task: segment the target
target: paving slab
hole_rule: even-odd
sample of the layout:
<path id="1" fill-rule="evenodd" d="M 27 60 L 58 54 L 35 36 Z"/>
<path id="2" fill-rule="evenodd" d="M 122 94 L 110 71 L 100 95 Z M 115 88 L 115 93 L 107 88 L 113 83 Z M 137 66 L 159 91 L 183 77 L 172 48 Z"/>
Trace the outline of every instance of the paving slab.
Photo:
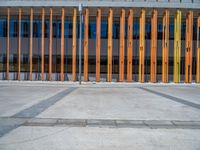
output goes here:
<path id="1" fill-rule="evenodd" d="M 73 127 L 24 127 L 22 126 L 11 132 L 2 138 L 0 140 L 0 149 L 7 150 L 36 150 L 40 149 L 45 150 L 53 149 L 60 150 L 90 150 L 94 149 L 107 150 L 131 150 L 135 149 L 140 150 L 200 150 L 200 140 L 199 136 L 200 134 L 200 130 L 180 129 L 158 129 L 122 128 L 103 128 L 87 127 L 83 128 Z"/>
<path id="2" fill-rule="evenodd" d="M 200 110 L 189 106 L 155 94 L 136 88 L 78 88 L 78 89 L 60 101 L 37 116 L 39 118 L 51 118 L 86 119 L 96 119 L 131 120 L 183 120 L 187 121 L 194 120 L 200 120 Z"/>
<path id="3" fill-rule="evenodd" d="M 35 104 L 56 94 L 64 90 L 64 88 L 46 87 L 38 87 L 30 86 L 32 87 L 24 86 L 15 86 L 9 85 L 11 86 L 0 86 L 0 116 L 3 117 L 8 117 L 13 115 L 25 109 L 30 107 Z"/>

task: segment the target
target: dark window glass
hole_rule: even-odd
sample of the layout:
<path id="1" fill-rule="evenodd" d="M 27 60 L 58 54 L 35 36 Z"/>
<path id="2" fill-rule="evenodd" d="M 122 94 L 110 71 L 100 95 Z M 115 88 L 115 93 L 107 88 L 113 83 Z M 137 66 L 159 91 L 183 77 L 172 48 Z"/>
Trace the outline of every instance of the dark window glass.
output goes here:
<path id="1" fill-rule="evenodd" d="M 114 22 L 113 25 L 113 36 L 112 34 L 113 38 L 114 39 L 119 39 L 120 27 L 119 22 Z"/>
<path id="2" fill-rule="evenodd" d="M 38 24 L 39 23 L 35 22 L 33 24 L 33 37 L 38 37 Z"/>
<path id="3" fill-rule="evenodd" d="M 108 38 L 108 25 L 107 21 L 102 21 L 101 26 L 101 38 L 104 39 Z"/>
<path id="4" fill-rule="evenodd" d="M 148 21 L 145 25 L 145 39 L 151 39 L 151 25 Z"/>
<path id="5" fill-rule="evenodd" d="M 185 40 L 186 32 L 186 24 L 182 24 L 181 27 L 181 40 Z"/>
<path id="6" fill-rule="evenodd" d="M 193 23 L 193 40 L 197 40 L 197 22 L 195 20 Z"/>
<path id="7" fill-rule="evenodd" d="M 68 24 L 68 38 L 72 38 L 73 26 L 73 25 L 70 21 Z"/>
<path id="8" fill-rule="evenodd" d="M 156 37 L 160 40 L 162 40 L 162 24 L 160 22 L 158 25 L 158 37 Z"/>
<path id="9" fill-rule="evenodd" d="M 3 22 L 3 37 L 6 37 L 7 35 L 7 23 L 5 19 Z"/>
<path id="10" fill-rule="evenodd" d="M 18 33 L 18 24 L 17 20 L 12 19 L 11 21 L 10 19 L 10 37 L 17 37 Z"/>
<path id="11" fill-rule="evenodd" d="M 89 38 L 94 39 L 96 39 L 96 23 L 95 22 L 91 22 L 89 25 Z"/>
<path id="12" fill-rule="evenodd" d="M 170 24 L 169 27 L 169 39 L 172 40 L 174 39 L 174 24 Z"/>
<path id="13" fill-rule="evenodd" d="M 4 22 L 1 18 L 0 20 L 0 37 L 3 37 L 3 22 Z"/>
<path id="14" fill-rule="evenodd" d="M 54 21 L 53 26 L 53 37 L 56 38 L 57 36 L 57 25 Z"/>
<path id="15" fill-rule="evenodd" d="M 45 21 L 45 23 L 44 36 L 45 38 L 49 37 L 49 21 Z"/>
<path id="16" fill-rule="evenodd" d="M 140 23 L 137 22 L 133 23 L 133 39 L 139 39 L 139 24 Z"/>
<path id="17" fill-rule="evenodd" d="M 21 25 L 22 29 L 22 37 L 28 37 L 28 21 L 22 21 Z"/>
<path id="18" fill-rule="evenodd" d="M 61 22 L 58 22 L 58 26 L 57 37 L 60 38 L 61 38 Z"/>

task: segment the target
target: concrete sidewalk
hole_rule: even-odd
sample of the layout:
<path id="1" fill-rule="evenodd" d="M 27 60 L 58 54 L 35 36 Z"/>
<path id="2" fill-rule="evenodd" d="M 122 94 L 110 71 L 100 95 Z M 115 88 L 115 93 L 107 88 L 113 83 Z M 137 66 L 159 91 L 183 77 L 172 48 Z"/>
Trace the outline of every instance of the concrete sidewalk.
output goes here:
<path id="1" fill-rule="evenodd" d="M 200 85 L 196 84 L 155 84 L 147 83 L 143 84 L 137 83 L 114 83 L 108 84 L 101 83 L 97 84 L 89 83 L 84 83 L 80 87 L 77 83 L 61 82 L 34 82 L 0 81 L 0 149 L 16 150 L 57 149 L 69 150 L 78 149 L 103 149 L 107 150 L 114 149 L 122 150 L 120 149 L 158 150 L 162 149 L 183 150 L 200 150 Z"/>

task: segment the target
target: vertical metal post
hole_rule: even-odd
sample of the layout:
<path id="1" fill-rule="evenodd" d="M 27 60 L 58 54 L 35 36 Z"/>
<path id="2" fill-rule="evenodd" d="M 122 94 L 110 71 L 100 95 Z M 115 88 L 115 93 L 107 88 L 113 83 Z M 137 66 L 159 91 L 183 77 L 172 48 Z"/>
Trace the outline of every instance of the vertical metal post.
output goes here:
<path id="1" fill-rule="evenodd" d="M 81 46 L 82 42 L 81 43 L 82 39 L 82 6 L 83 8 L 82 4 L 79 4 L 79 14 L 80 18 L 79 22 L 80 20 L 79 29 L 79 84 L 81 84 L 81 50 L 82 44 Z"/>

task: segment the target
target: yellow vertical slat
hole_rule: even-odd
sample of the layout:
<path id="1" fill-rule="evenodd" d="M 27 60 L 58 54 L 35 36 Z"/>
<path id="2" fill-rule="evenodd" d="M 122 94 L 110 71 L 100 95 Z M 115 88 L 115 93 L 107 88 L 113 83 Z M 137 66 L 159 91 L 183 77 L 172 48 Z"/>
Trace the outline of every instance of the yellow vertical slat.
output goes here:
<path id="1" fill-rule="evenodd" d="M 174 32 L 174 81 L 175 83 L 179 83 L 180 81 L 180 67 L 181 51 L 181 11 L 179 10 L 178 9 L 175 15 L 174 24 L 175 25 Z"/>

